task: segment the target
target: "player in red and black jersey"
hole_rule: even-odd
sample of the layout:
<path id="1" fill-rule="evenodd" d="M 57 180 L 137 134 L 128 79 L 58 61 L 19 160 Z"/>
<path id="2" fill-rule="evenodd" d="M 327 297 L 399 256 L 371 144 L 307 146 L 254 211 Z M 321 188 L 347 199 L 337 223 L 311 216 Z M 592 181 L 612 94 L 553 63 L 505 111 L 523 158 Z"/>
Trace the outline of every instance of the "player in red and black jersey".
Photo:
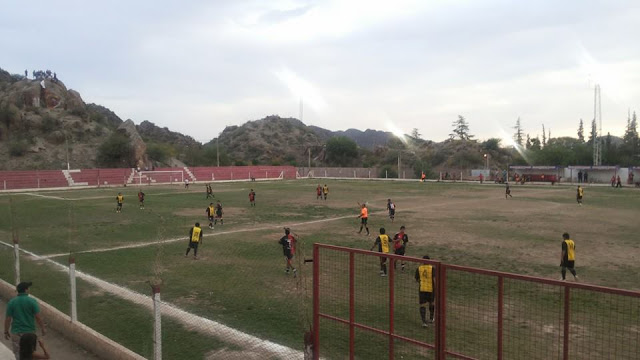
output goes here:
<path id="1" fill-rule="evenodd" d="M 250 206 L 254 207 L 256 205 L 255 201 L 255 197 L 256 195 L 253 189 L 251 189 L 251 190 L 248 196 L 249 196 Z"/>
<path id="2" fill-rule="evenodd" d="M 405 227 L 404 225 L 400 227 L 400 232 L 396 233 L 393 238 L 394 248 L 394 254 L 399 255 L 405 256 L 406 246 L 409 240 L 408 236 L 405 232 Z M 405 262 L 401 260 L 401 270 L 404 271 L 405 269 Z M 396 264 L 394 261 L 394 268 L 396 267 L 395 264 Z"/>
<path id="3" fill-rule="evenodd" d="M 218 201 L 215 207 L 215 212 L 214 225 L 217 225 L 218 218 L 220 221 L 222 226 L 224 224 L 223 215 L 223 209 L 220 201 Z"/>
<path id="4" fill-rule="evenodd" d="M 288 275 L 291 269 L 295 278 L 296 274 L 297 276 L 297 271 L 295 267 L 291 264 L 291 261 L 295 255 L 295 251 L 297 239 L 291 234 L 289 228 L 285 228 L 285 235 L 279 240 L 279 244 L 283 247 L 283 252 L 286 262 L 286 266 L 285 273 Z"/>
<path id="5" fill-rule="evenodd" d="M 145 194 L 140 190 L 139 189 L 138 195 L 139 203 L 139 207 L 140 209 L 144 209 L 144 200 Z"/>
<path id="6" fill-rule="evenodd" d="M 316 189 L 317 198 L 316 196 L 317 201 L 322 199 L 323 192 L 323 189 L 321 185 L 319 183 Z"/>

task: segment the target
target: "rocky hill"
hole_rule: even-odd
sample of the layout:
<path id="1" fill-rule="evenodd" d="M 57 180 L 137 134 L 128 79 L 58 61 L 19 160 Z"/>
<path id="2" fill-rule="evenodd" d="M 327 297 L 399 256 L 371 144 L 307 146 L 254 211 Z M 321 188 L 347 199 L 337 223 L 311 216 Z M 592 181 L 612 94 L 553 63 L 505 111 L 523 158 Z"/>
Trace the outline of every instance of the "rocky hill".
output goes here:
<path id="1" fill-rule="evenodd" d="M 352 128 L 344 131 L 332 131 L 315 126 L 309 126 L 309 128 L 317 134 L 319 138 L 325 141 L 332 137 L 340 136 L 344 136 L 356 142 L 358 146 L 365 149 L 372 150 L 377 146 L 382 146 L 387 144 L 390 139 L 394 137 L 393 133 L 376 130 L 368 129 L 364 131 Z"/>

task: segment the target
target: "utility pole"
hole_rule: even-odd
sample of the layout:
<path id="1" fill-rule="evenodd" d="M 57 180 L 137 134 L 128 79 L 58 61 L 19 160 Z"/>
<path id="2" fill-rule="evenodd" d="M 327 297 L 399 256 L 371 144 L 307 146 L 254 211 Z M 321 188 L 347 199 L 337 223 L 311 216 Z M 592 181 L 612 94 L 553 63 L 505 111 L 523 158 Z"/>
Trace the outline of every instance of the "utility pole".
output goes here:
<path id="1" fill-rule="evenodd" d="M 602 148 L 601 141 L 599 137 L 602 133 L 602 115 L 601 108 L 600 85 L 598 84 L 595 85 L 594 102 L 594 119 L 596 123 L 596 130 L 594 135 L 593 144 L 593 166 L 600 166 L 602 162 Z"/>

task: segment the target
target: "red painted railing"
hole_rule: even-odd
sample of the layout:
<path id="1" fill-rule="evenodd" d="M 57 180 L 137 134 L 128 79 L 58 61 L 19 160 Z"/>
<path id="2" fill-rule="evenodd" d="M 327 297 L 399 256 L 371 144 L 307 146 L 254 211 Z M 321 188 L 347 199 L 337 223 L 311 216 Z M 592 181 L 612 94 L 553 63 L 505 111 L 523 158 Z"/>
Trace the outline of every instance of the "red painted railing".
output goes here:
<path id="1" fill-rule="evenodd" d="M 429 356 L 438 359 L 514 358 L 549 359 L 597 358 L 640 359 L 640 292 L 603 287 L 577 282 L 569 282 L 442 263 L 438 261 L 407 257 L 323 244 L 313 244 L 313 320 L 314 358 L 414 358 Z M 435 326 L 433 330 L 421 328 L 417 319 L 417 288 L 412 272 L 402 273 L 396 270 L 394 264 L 401 261 L 408 263 L 411 270 L 423 263 L 433 264 L 436 270 L 435 289 Z M 378 279 L 376 266 L 380 257 L 387 257 L 388 277 Z M 384 307 L 370 299 L 381 299 L 386 292 Z M 355 330 L 363 330 L 372 335 L 359 337 Z M 341 335 L 341 326 L 348 326 L 348 336 Z M 349 346 L 338 344 L 347 336 Z M 414 312 L 407 312 L 407 306 L 412 307 Z M 348 292 L 348 301 L 342 294 Z M 388 338 L 384 342 L 378 335 Z"/>

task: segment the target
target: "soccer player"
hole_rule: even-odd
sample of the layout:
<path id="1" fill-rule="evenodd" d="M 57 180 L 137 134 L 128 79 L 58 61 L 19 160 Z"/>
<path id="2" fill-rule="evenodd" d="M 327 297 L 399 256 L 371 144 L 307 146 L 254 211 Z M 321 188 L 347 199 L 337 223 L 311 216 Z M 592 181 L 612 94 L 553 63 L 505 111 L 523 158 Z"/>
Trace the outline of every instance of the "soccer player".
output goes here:
<path id="1" fill-rule="evenodd" d="M 216 216 L 214 220 L 214 225 L 217 225 L 218 218 L 220 221 L 222 226 L 224 221 L 223 218 L 223 209 L 220 201 L 218 201 L 215 208 L 215 212 Z"/>
<path id="2" fill-rule="evenodd" d="M 210 184 L 206 184 L 206 199 L 212 198 L 216 197 L 213 194 L 212 189 Z"/>
<path id="3" fill-rule="evenodd" d="M 435 281 L 435 267 L 429 264 L 422 264 L 416 269 L 415 276 L 416 282 L 419 282 L 419 301 L 420 307 L 419 309 L 423 327 L 428 327 L 430 323 L 434 323 L 434 313 L 435 307 L 434 303 Z M 426 319 L 426 307 L 428 303 L 430 313 L 429 322 Z M 429 255 L 424 255 L 422 259 L 430 259 Z"/>
<path id="4" fill-rule="evenodd" d="M 116 212 L 119 213 L 122 211 L 122 208 L 124 197 L 121 192 L 119 192 L 116 198 L 117 204 Z"/>
<path id="5" fill-rule="evenodd" d="M 140 190 L 139 189 L 138 195 L 139 203 L 139 207 L 140 209 L 144 209 L 144 200 L 145 194 Z"/>
<path id="6" fill-rule="evenodd" d="M 388 254 L 390 250 L 389 241 L 389 236 L 384 233 L 386 232 L 385 228 L 380 228 L 380 235 L 376 239 L 370 250 L 373 250 L 377 245 L 378 251 L 384 254 Z M 381 255 L 380 260 L 380 276 L 387 276 L 387 269 L 386 264 L 387 258 Z"/>
<path id="7" fill-rule="evenodd" d="M 366 206 L 366 204 L 362 204 L 360 214 L 357 218 L 361 219 L 361 222 L 360 229 L 358 232 L 359 235 L 362 232 L 363 226 L 366 230 L 367 236 L 370 235 L 370 234 L 367 223 L 368 223 L 368 210 Z"/>
<path id="8" fill-rule="evenodd" d="M 508 182 L 504 183 L 506 184 L 505 193 L 505 199 L 509 198 L 507 197 L 512 197 L 511 192 L 511 190 Z"/>
<path id="9" fill-rule="evenodd" d="M 578 184 L 577 191 L 577 198 L 576 196 L 577 201 L 580 206 L 582 205 L 583 195 L 584 195 L 583 188 L 579 185 Z"/>
<path id="10" fill-rule="evenodd" d="M 426 178 L 426 174 L 423 172 L 422 171 L 420 181 L 423 182 L 425 182 Z"/>
<path id="11" fill-rule="evenodd" d="M 387 209 L 389 213 L 389 217 L 390 217 L 392 224 L 394 221 L 396 208 L 395 204 L 390 200 L 392 199 L 388 199 L 387 205 Z"/>
<path id="12" fill-rule="evenodd" d="M 214 225 L 213 224 L 215 216 L 215 207 L 213 203 L 210 203 L 206 210 L 207 215 L 209 222 L 209 227 L 210 229 L 214 229 Z"/>
<path id="13" fill-rule="evenodd" d="M 184 181 L 185 189 L 188 189 L 189 185 L 189 180 L 187 177 Z"/>
<path id="14" fill-rule="evenodd" d="M 569 233 L 565 233 L 561 236 L 563 237 L 561 259 L 561 272 L 562 276 L 561 280 L 565 281 L 566 271 L 567 267 L 571 273 L 576 281 L 579 280 L 577 274 L 574 268 L 575 264 L 575 245 L 574 241 L 570 239 Z"/>
<path id="15" fill-rule="evenodd" d="M 202 242 L 203 234 L 202 230 L 200 226 L 199 222 L 196 222 L 194 227 L 191 228 L 189 234 L 189 244 L 184 257 L 187 257 L 192 247 L 194 250 L 194 261 L 197 257 L 198 244 Z"/>
<path id="16" fill-rule="evenodd" d="M 285 259 L 286 263 L 285 273 L 288 275 L 291 269 L 295 278 L 297 275 L 297 269 L 292 265 L 291 261 L 295 253 L 296 244 L 297 240 L 290 232 L 290 228 L 284 228 L 286 234 L 279 240 L 279 244 L 282 246 Z"/>
<path id="17" fill-rule="evenodd" d="M 322 199 L 323 189 L 321 185 L 319 183 L 316 189 L 317 196 L 316 198 L 317 200 Z"/>
<path id="18" fill-rule="evenodd" d="M 249 196 L 250 206 L 255 207 L 256 203 L 255 202 L 255 197 L 256 195 L 253 189 L 251 189 L 251 190 L 248 196 Z"/>
<path id="19" fill-rule="evenodd" d="M 400 231 L 394 235 L 393 241 L 394 245 L 394 254 L 404 256 L 406 249 L 406 245 L 409 241 L 408 236 L 405 232 L 406 229 L 404 225 L 400 227 Z M 403 259 L 401 262 L 401 270 L 404 271 L 405 269 L 405 263 Z M 394 268 L 396 267 L 394 261 Z"/>
<path id="20" fill-rule="evenodd" d="M 324 196 L 324 200 L 327 200 L 328 192 L 329 194 L 329 189 L 327 185 L 325 184 L 323 188 L 322 187 L 322 191 Z"/>

